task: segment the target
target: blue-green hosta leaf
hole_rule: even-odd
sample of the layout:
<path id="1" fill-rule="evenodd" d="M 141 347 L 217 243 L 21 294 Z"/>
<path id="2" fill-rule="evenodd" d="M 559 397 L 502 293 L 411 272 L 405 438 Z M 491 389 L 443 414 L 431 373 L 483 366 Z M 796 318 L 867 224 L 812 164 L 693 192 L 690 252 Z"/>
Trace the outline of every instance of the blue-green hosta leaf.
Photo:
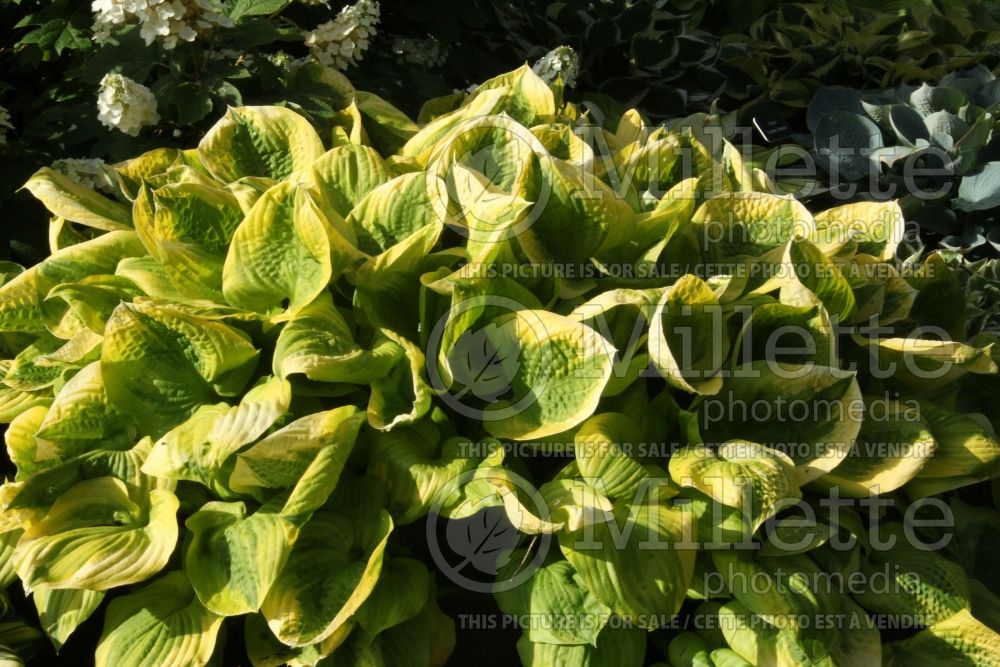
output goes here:
<path id="1" fill-rule="evenodd" d="M 44 320 L 41 308 L 41 302 L 52 288 L 62 283 L 76 282 L 88 276 L 113 274 L 119 261 L 126 258 L 143 256 L 146 252 L 137 234 L 131 231 L 114 231 L 66 248 L 55 253 L 40 263 L 16 276 L 0 288 L 0 331 L 18 331 L 39 332 L 44 329 Z"/>
<path id="2" fill-rule="evenodd" d="M 648 347 L 651 359 L 657 370 L 671 385 L 685 391 L 700 394 L 716 394 L 722 386 L 723 380 L 719 373 L 729 355 L 729 341 L 722 308 L 713 290 L 697 276 L 685 275 L 665 291 L 651 317 Z"/>
<path id="3" fill-rule="evenodd" d="M 810 132 L 815 132 L 822 115 L 836 111 L 843 111 L 861 115 L 864 111 L 862 104 L 863 92 L 851 88 L 840 86 L 825 86 L 818 89 L 811 99 L 806 112 L 806 118 L 807 126 Z"/>
<path id="4" fill-rule="evenodd" d="M 275 185 L 261 196 L 234 233 L 223 270 L 223 291 L 228 302 L 235 306 L 264 313 L 286 309 L 294 312 L 311 302 L 360 255 L 349 237 L 343 236 L 349 231 L 341 224 L 339 230 L 307 188 L 288 181 Z"/>
<path id="5" fill-rule="evenodd" d="M 838 244 L 853 240 L 859 244 L 859 251 L 887 260 L 894 256 L 897 246 L 903 240 L 905 222 L 902 210 L 894 200 L 889 202 L 857 202 L 834 207 L 821 212 L 815 216 L 816 232 L 813 241 L 822 246 L 824 242 Z"/>
<path id="6" fill-rule="evenodd" d="M 103 591 L 67 589 L 42 589 L 34 592 L 33 597 L 39 615 L 39 619 L 43 629 L 58 651 L 80 624 L 89 618 L 101 603 L 105 595 Z"/>
<path id="7" fill-rule="evenodd" d="M 871 158 L 874 151 L 884 146 L 880 128 L 871 120 L 863 116 L 841 111 L 824 114 L 820 119 L 814 132 L 814 146 L 821 165 L 829 172 L 851 181 L 862 179 L 872 174 L 876 167 Z"/>
<path id="8" fill-rule="evenodd" d="M 296 536 L 296 528 L 271 507 L 266 506 L 250 514 L 243 502 L 228 503 L 212 501 L 206 504 L 185 522 L 193 536 L 186 550 L 185 568 L 186 573 L 201 603 L 212 612 L 221 616 L 232 616 L 258 611 L 263 600 L 285 563 Z"/>
<path id="9" fill-rule="evenodd" d="M 318 135 L 305 118 L 286 108 L 272 107 L 244 107 L 230 108 L 224 117 L 210 129 L 198 146 L 198 155 L 204 165 L 213 176 L 225 184 L 247 176 L 268 177 L 279 180 L 289 177 L 293 172 L 305 169 L 324 153 L 323 146 Z"/>
<path id="10" fill-rule="evenodd" d="M 105 231 L 126 230 L 131 229 L 132 221 L 128 206 L 108 198 L 72 180 L 66 176 L 48 167 L 43 167 L 32 176 L 24 185 L 53 215 L 77 223 Z"/>
<path id="11" fill-rule="evenodd" d="M 203 667 L 211 659 L 223 619 L 201 606 L 183 572 L 172 572 L 142 588 L 112 601 L 105 615 L 104 631 L 97 648 L 96 667 L 142 667 L 149 664 Z"/>
<path id="12" fill-rule="evenodd" d="M 278 337 L 272 357 L 275 375 L 283 377 L 301 373 L 311 380 L 330 383 L 337 382 L 368 384 L 379 378 L 385 377 L 391 368 L 397 364 L 405 353 L 403 348 L 389 337 L 375 337 L 371 349 L 366 349 L 355 342 L 351 328 L 336 308 L 327 294 L 322 294 L 312 303 L 298 311 L 284 327 Z"/>
<path id="13" fill-rule="evenodd" d="M 670 459 L 669 470 L 671 478 L 682 486 L 694 487 L 723 505 L 739 509 L 750 521 L 749 529 L 753 531 L 782 508 L 782 502 L 801 497 L 797 482 L 794 462 L 785 454 L 775 449 L 750 442 L 729 441 L 720 445 L 714 450 L 704 445 L 689 447 L 673 454 Z"/>
<path id="14" fill-rule="evenodd" d="M 580 475 L 602 493 L 613 499 L 619 498 L 632 499 L 644 480 L 652 473 L 634 457 L 631 448 L 637 447 L 642 440 L 638 427 L 627 415 L 620 413 L 603 413 L 591 417 L 581 425 L 574 436 L 574 453 Z"/>
<path id="15" fill-rule="evenodd" d="M 139 504 L 130 498 L 126 484 L 115 477 L 102 477 L 79 482 L 59 497 L 42 520 L 27 528 L 14 554 L 18 573 L 27 589 L 56 589 L 77 588 L 104 590 L 145 580 L 162 569 L 176 546 L 178 531 L 176 516 L 179 501 L 169 489 L 155 488 Z"/>
<path id="16" fill-rule="evenodd" d="M 330 445 L 341 450 L 344 461 L 353 448 L 364 416 L 353 406 L 344 406 L 328 411 L 315 413 L 298 419 L 269 435 L 237 456 L 229 485 L 239 493 L 251 493 L 265 489 L 294 487 L 318 453 Z"/>
<path id="17" fill-rule="evenodd" d="M 320 642 L 336 632 L 358 611 L 374 590 L 382 569 L 383 553 L 394 524 L 386 511 L 372 515 L 356 526 L 343 515 L 333 512 L 318 512 L 302 529 L 287 562 L 263 603 L 262 610 L 275 637 L 290 646 L 304 646 Z"/>
<path id="18" fill-rule="evenodd" d="M 36 434 L 39 444 L 36 460 L 43 460 L 52 458 L 67 459 L 96 447 L 111 449 L 130 447 L 134 443 L 137 429 L 109 400 L 102 377 L 101 362 L 95 361 L 85 367 L 69 380 L 57 394 Z"/>
<path id="19" fill-rule="evenodd" d="M 229 245 L 235 231 L 244 217 L 237 198 L 223 189 L 195 183 L 181 183 L 161 187 L 154 190 L 141 189 L 133 207 L 136 230 L 150 254 L 165 268 L 172 283 L 187 294 L 221 301 L 223 265 Z"/>
<path id="20" fill-rule="evenodd" d="M 613 612 L 624 616 L 640 627 L 674 615 L 679 611 L 693 574 L 695 555 L 693 536 L 689 513 L 656 504 L 650 505 L 621 503 L 615 506 L 613 517 L 606 522 L 588 525 L 577 531 L 559 534 L 559 543 L 562 553 L 578 573 L 581 581 L 590 593 Z"/>
<path id="21" fill-rule="evenodd" d="M 806 239 L 793 239 L 787 246 L 782 259 L 780 297 L 782 303 L 795 306 L 812 306 L 822 304 L 832 317 L 838 322 L 849 318 L 856 305 L 855 296 L 848 281 L 841 272 L 839 267 L 825 256 L 816 246 Z"/>
<path id="22" fill-rule="evenodd" d="M 797 236 L 808 236 L 815 228 L 815 222 L 812 215 L 803 205 L 793 198 L 757 192 L 738 192 L 723 194 L 709 199 L 696 210 L 691 221 L 700 248 L 706 258 L 720 260 L 744 256 L 758 257 L 773 248 L 783 246 Z"/>
<path id="23" fill-rule="evenodd" d="M 889 493 L 901 487 L 914 478 L 934 455 L 937 444 L 926 421 L 920 417 L 919 411 L 908 408 L 903 402 L 876 399 L 885 402 L 884 412 L 877 417 L 864 420 L 856 442 L 848 455 L 836 468 L 817 479 L 814 483 L 822 487 L 837 488 L 840 494 L 847 497 L 866 497 L 870 495 Z"/>
<path id="24" fill-rule="evenodd" d="M 957 114 L 962 106 L 966 104 L 966 98 L 959 89 L 947 86 L 935 86 L 924 83 L 910 94 L 908 103 L 925 117 L 940 111 L 946 111 Z"/>
<path id="25" fill-rule="evenodd" d="M 532 623 L 524 629 L 525 638 L 534 643 L 565 645 L 597 645 L 598 638 L 609 618 L 610 610 L 589 592 L 570 563 L 560 560 L 536 570 L 528 580 L 511 589 L 495 593 L 499 606 L 503 612 L 517 618 L 532 618 Z M 519 559 L 512 559 L 513 566 L 519 564 Z"/>
<path id="26" fill-rule="evenodd" d="M 935 667 L 946 664 L 965 665 L 975 665 L 979 667 L 995 667 L 1000 664 L 1000 635 L 973 617 L 969 611 L 963 610 L 908 639 L 887 644 L 884 648 L 886 654 L 883 664 L 889 667 Z"/>
<path id="27" fill-rule="evenodd" d="M 159 436 L 185 420 L 202 405 L 215 403 L 219 396 L 233 396 L 241 392 L 256 364 L 258 353 L 246 334 L 221 322 L 192 315 L 168 306 L 135 303 L 119 305 L 108 322 L 101 358 L 101 371 L 108 396 L 117 408 L 132 418 L 148 433 Z"/>
<path id="28" fill-rule="evenodd" d="M 959 209 L 967 212 L 991 209 L 1000 206 L 1000 162 L 988 162 L 979 173 L 965 176 L 960 183 L 956 205 Z"/>
<path id="29" fill-rule="evenodd" d="M 352 209 L 370 192 L 390 179 L 390 174 L 378 153 L 367 146 L 349 144 L 337 147 L 325 153 L 310 166 L 306 181 L 316 190 L 327 206 L 342 217 L 347 218 Z"/>
<path id="30" fill-rule="evenodd" d="M 431 591 L 431 581 L 427 568 L 419 561 L 411 558 L 399 557 L 384 562 L 378 582 L 370 595 L 357 612 L 355 618 L 368 635 L 374 636 L 387 629 L 402 623 L 419 614 L 424 607 Z"/>
<path id="31" fill-rule="evenodd" d="M 896 136 L 903 145 L 910 147 L 916 146 L 920 140 L 929 141 L 930 135 L 921 114 L 912 107 L 902 104 L 894 104 L 888 106 L 886 114 L 888 122 Z"/>
<path id="32" fill-rule="evenodd" d="M 513 372 L 507 378 L 509 390 L 502 399 L 489 405 L 483 413 L 486 430 L 496 437 L 525 440 L 543 437 L 567 430 L 577 425 L 593 413 L 612 372 L 610 344 L 594 330 L 567 317 L 541 310 L 523 310 L 497 319 L 497 328 L 488 332 L 494 349 L 509 350 L 513 359 L 504 365 Z"/>
<path id="33" fill-rule="evenodd" d="M 596 645 L 566 645 L 539 643 L 532 642 L 527 635 L 523 635 L 517 644 L 519 658 L 526 667 L 543 667 L 555 665 L 577 665 L 587 667 L 638 667 L 644 663 L 646 649 L 644 633 L 639 629 L 606 627 L 599 636 Z"/>
<path id="34" fill-rule="evenodd" d="M 727 440 L 748 440 L 779 449 L 791 447 L 787 453 L 795 462 L 800 485 L 834 469 L 847 455 L 861 427 L 861 393 L 855 373 L 813 364 L 781 364 L 765 361 L 757 361 L 734 370 L 716 396 L 704 400 L 700 406 L 700 421 L 705 442 L 723 442 Z"/>

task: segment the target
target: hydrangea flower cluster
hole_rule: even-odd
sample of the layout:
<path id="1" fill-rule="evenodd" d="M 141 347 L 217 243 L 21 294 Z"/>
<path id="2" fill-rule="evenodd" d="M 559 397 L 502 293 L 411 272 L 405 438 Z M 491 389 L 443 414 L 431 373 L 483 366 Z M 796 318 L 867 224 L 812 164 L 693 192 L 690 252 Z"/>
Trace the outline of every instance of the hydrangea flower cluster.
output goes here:
<path id="1" fill-rule="evenodd" d="M 108 38 L 113 28 L 127 24 L 139 24 L 140 34 L 148 46 L 159 38 L 165 49 L 173 49 L 180 40 L 192 42 L 201 34 L 217 27 L 232 27 L 232 21 L 223 14 L 221 6 L 217 0 L 93 0 L 91 7 L 95 14 L 94 31 L 96 40 L 100 42 Z"/>
<path id="2" fill-rule="evenodd" d="M 6 145 L 7 141 L 7 132 L 14 129 L 8 110 L 0 105 L 0 146 Z"/>
<path id="3" fill-rule="evenodd" d="M 375 25 L 380 21 L 380 6 L 376 0 L 360 0 L 354 4 L 344 7 L 334 19 L 320 25 L 305 35 L 305 43 L 309 48 L 313 58 L 324 65 L 343 70 L 358 63 L 369 44 L 369 40 L 375 35 Z"/>
<path id="4" fill-rule="evenodd" d="M 393 53 L 401 60 L 414 65 L 426 67 L 436 67 L 441 65 L 445 62 L 447 54 L 445 46 L 439 41 L 433 38 L 420 39 L 401 36 L 396 36 L 393 41 L 392 46 Z"/>
<path id="5" fill-rule="evenodd" d="M 137 136 L 142 127 L 157 123 L 160 117 L 156 110 L 157 102 L 151 90 L 145 86 L 120 74 L 106 74 L 100 84 L 97 103 L 99 122 L 110 128 L 115 128 L 131 136 Z"/>
<path id="6" fill-rule="evenodd" d="M 543 56 L 532 66 L 532 70 L 547 83 L 552 83 L 557 77 L 561 75 L 564 85 L 568 87 L 574 87 L 579 73 L 579 57 L 573 48 L 568 46 L 559 46 Z"/>
<path id="7" fill-rule="evenodd" d="M 68 158 L 56 160 L 50 167 L 56 171 L 61 173 L 77 183 L 86 187 L 107 192 L 114 192 L 109 176 L 107 164 L 99 158 L 89 159 L 78 159 Z"/>

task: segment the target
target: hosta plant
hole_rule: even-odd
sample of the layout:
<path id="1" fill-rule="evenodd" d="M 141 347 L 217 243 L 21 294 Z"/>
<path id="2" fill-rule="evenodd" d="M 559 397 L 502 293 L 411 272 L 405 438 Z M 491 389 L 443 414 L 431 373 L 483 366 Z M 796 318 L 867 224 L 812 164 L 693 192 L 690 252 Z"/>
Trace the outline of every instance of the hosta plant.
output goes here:
<path id="1" fill-rule="evenodd" d="M 881 192 L 903 197 L 902 205 L 907 216 L 919 222 L 926 233 L 939 240 L 942 247 L 968 251 L 1000 248 L 1000 229 L 995 218 L 1000 201 L 1000 164 L 994 132 L 997 125 L 996 113 L 1000 102 L 1000 79 L 982 66 L 942 77 L 940 85 L 905 85 L 881 90 L 857 90 L 839 87 L 821 89 L 809 104 L 807 119 L 817 160 L 829 172 L 848 182 L 860 182 L 862 190 L 870 187 L 874 179 Z"/>
<path id="2" fill-rule="evenodd" d="M 1000 23 L 994 3 L 934 1 L 906 3 L 786 3 L 757 19 L 745 34 L 728 36 L 720 62 L 729 82 L 725 93 L 741 104 L 767 99 L 792 107 L 805 108 L 816 90 L 823 85 L 839 85 L 863 88 L 895 85 L 900 82 L 937 81 L 947 73 L 981 63 L 993 70 L 1000 62 L 995 46 Z M 897 10 L 903 4 L 905 11 L 880 11 L 880 7 Z"/>
<path id="3" fill-rule="evenodd" d="M 51 256 L 27 270 L 5 263 L 0 298 L 3 382 L 0 403 L 13 475 L 0 489 L 0 573 L 5 584 L 27 593 L 55 650 L 76 640 L 87 618 L 99 620 L 96 665 L 441 665 L 456 644 L 455 625 L 440 609 L 463 594 L 486 596 L 492 610 L 521 620 L 521 636 L 496 662 L 638 666 L 659 659 L 676 664 L 941 664 L 943 657 L 994 665 L 1000 640 L 991 552 L 1000 515 L 963 494 L 1000 473 L 996 409 L 972 404 L 997 382 L 992 335 L 967 340 L 962 285 L 935 254 L 916 266 L 895 260 L 903 216 L 894 202 L 851 204 L 817 212 L 771 191 L 773 184 L 726 143 L 710 141 L 705 123 L 667 130 L 626 112 L 613 132 L 602 129 L 526 66 L 482 83 L 473 93 L 428 101 L 417 124 L 386 103 L 357 92 L 329 125 L 316 127 L 287 107 L 234 107 L 192 149 L 157 149 L 114 166 L 112 195 L 104 195 L 43 168 L 25 186 L 51 211 Z M 914 548 L 914 527 L 928 543 L 945 529 L 923 519 L 929 497 L 957 517 L 955 540 L 931 553 Z M 824 577 L 870 578 L 888 567 L 897 588 L 828 589 Z M 919 619 L 909 636 L 883 633 L 868 614 Z M 459 661 L 487 661 L 475 638 L 458 633 Z M 835 489 L 850 508 L 823 505 Z"/>

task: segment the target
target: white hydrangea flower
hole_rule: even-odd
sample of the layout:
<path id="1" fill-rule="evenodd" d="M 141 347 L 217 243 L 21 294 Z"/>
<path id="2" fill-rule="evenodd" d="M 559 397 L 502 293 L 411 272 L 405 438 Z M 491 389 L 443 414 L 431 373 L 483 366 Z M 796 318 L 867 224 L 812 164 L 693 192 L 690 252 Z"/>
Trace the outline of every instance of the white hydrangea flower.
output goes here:
<path id="1" fill-rule="evenodd" d="M 444 63 L 447 55 L 445 45 L 433 38 L 420 39 L 401 36 L 397 36 L 393 39 L 392 48 L 393 52 L 403 61 L 415 65 L 425 67 L 437 67 Z"/>
<path id="2" fill-rule="evenodd" d="M 305 35 L 305 43 L 309 48 L 313 59 L 325 65 L 343 70 L 360 62 L 363 52 L 369 47 L 369 40 L 375 35 L 375 25 L 380 21 L 380 6 L 376 0 L 359 0 L 355 4 L 344 7 L 335 19 L 320 25 Z"/>
<path id="3" fill-rule="evenodd" d="M 0 146 L 7 145 L 7 132 L 15 129 L 10 119 L 10 115 L 7 109 L 1 106 L 0 107 Z"/>
<path id="4" fill-rule="evenodd" d="M 112 184 L 109 178 L 108 168 L 105 162 L 99 158 L 89 159 L 78 159 L 69 158 L 56 160 L 50 167 L 63 174 L 77 183 L 89 188 L 109 192 L 113 191 Z"/>
<path id="5" fill-rule="evenodd" d="M 533 72 L 547 83 L 552 83 L 561 75 L 564 85 L 571 88 L 575 86 L 579 71 L 579 57 L 573 48 L 568 46 L 560 46 L 549 52 L 538 60 L 532 67 Z"/>
<path id="6" fill-rule="evenodd" d="M 140 33 L 147 45 L 159 39 L 165 48 L 174 49 L 179 40 L 193 42 L 199 35 L 217 27 L 232 27 L 232 21 L 222 13 L 222 8 L 218 0 L 93 0 L 91 7 L 95 14 L 94 31 L 96 41 L 101 42 L 108 38 L 113 28 L 127 24 L 139 24 Z"/>
<path id="7" fill-rule="evenodd" d="M 131 136 L 137 136 L 142 127 L 157 123 L 160 118 L 156 110 L 157 102 L 151 90 L 145 86 L 119 74 L 108 74 L 101 81 L 97 101 L 99 122 L 110 128 L 116 128 Z"/>

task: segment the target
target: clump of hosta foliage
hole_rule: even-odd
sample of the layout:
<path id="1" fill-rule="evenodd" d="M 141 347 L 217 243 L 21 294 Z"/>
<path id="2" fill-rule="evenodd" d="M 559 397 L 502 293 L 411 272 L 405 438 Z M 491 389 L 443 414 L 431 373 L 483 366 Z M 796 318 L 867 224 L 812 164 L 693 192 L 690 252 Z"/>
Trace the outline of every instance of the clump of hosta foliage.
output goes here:
<path id="1" fill-rule="evenodd" d="M 1000 103 L 1000 80 L 983 66 L 942 77 L 940 85 L 901 85 L 889 89 L 860 90 L 838 87 L 820 89 L 807 110 L 807 121 L 819 163 L 849 185 L 859 181 L 863 194 L 873 182 L 882 186 L 881 192 L 903 197 L 902 206 L 908 218 L 916 220 L 944 248 L 981 252 L 987 248 L 1000 249 L 1000 223 L 996 220 L 1000 203 L 1000 145 L 994 135 Z"/>
<path id="2" fill-rule="evenodd" d="M 28 270 L 5 264 L 0 299 L 3 369 L 0 410 L 15 476 L 0 488 L 1 582 L 28 591 L 42 628 L 58 649 L 87 617 L 101 618 L 97 665 L 199 665 L 244 651 L 251 664 L 441 665 L 455 644 L 455 628 L 436 603 L 436 589 L 457 589 L 413 540 L 430 513 L 455 522 L 496 510 L 519 532 L 497 576 L 496 602 L 505 613 L 536 615 L 516 646 L 523 664 L 638 665 L 667 658 L 674 664 L 940 665 L 944 656 L 993 665 L 1000 650 L 993 540 L 1000 518 L 992 507 L 964 505 L 955 492 L 1000 473 L 995 408 L 985 416 L 965 407 L 997 378 L 990 334 L 967 342 L 962 286 L 936 254 L 909 268 L 894 260 L 903 218 L 896 203 L 861 203 L 812 212 L 793 199 L 771 194 L 772 182 L 724 142 L 703 140 L 712 117 L 677 131 L 648 125 L 630 111 L 613 132 L 598 127 L 526 66 L 483 83 L 472 94 L 428 101 L 415 124 L 385 102 L 359 93 L 321 130 L 287 107 L 234 107 L 190 150 L 157 149 L 114 166 L 110 196 L 42 168 L 25 186 L 52 212 L 50 257 Z M 873 548 L 870 513 L 890 535 L 912 527 L 911 501 L 941 493 L 959 518 L 957 538 L 942 552 Z M 823 582 L 749 592 L 733 573 L 767 579 L 828 573 L 864 577 L 888 565 L 919 578 L 903 595 L 827 590 Z M 800 421 L 726 406 L 779 400 L 824 401 L 835 408 Z M 766 528 L 799 534 L 802 520 L 781 507 L 796 498 L 816 512 L 814 536 L 792 552 L 781 549 Z M 818 503 L 831 487 L 849 499 L 883 493 L 894 505 L 829 510 Z M 867 614 L 920 616 L 911 637 L 882 636 Z M 677 615 L 701 618 L 704 636 L 661 627 Z M 803 337 L 775 350 L 765 340 L 790 327 Z M 873 373 L 869 358 L 911 369 L 887 376 Z M 502 444 L 514 442 L 541 456 L 505 456 Z M 929 325 L 951 339 L 917 337 Z M 833 548 L 834 536 L 854 538 L 846 550 Z M 809 623 L 839 617 L 844 628 Z M 874 419 L 856 406 L 883 406 Z M 558 624 L 582 613 L 588 623 Z M 730 550 L 746 540 L 762 549 Z"/>
<path id="3" fill-rule="evenodd" d="M 730 83 L 725 92 L 741 102 L 769 99 L 793 107 L 805 108 L 820 86 L 840 85 L 864 88 L 895 85 L 899 82 L 937 81 L 947 73 L 982 63 L 992 69 L 1000 65 L 1000 57 L 995 48 L 1000 32 L 1000 17 L 993 2 L 933 2 L 928 0 L 909 3 L 845 3 L 788 3 L 783 6 L 760 17 L 745 34 L 728 37 L 721 61 Z M 895 9 L 901 6 L 905 11 L 879 11 L 878 6 Z"/>

